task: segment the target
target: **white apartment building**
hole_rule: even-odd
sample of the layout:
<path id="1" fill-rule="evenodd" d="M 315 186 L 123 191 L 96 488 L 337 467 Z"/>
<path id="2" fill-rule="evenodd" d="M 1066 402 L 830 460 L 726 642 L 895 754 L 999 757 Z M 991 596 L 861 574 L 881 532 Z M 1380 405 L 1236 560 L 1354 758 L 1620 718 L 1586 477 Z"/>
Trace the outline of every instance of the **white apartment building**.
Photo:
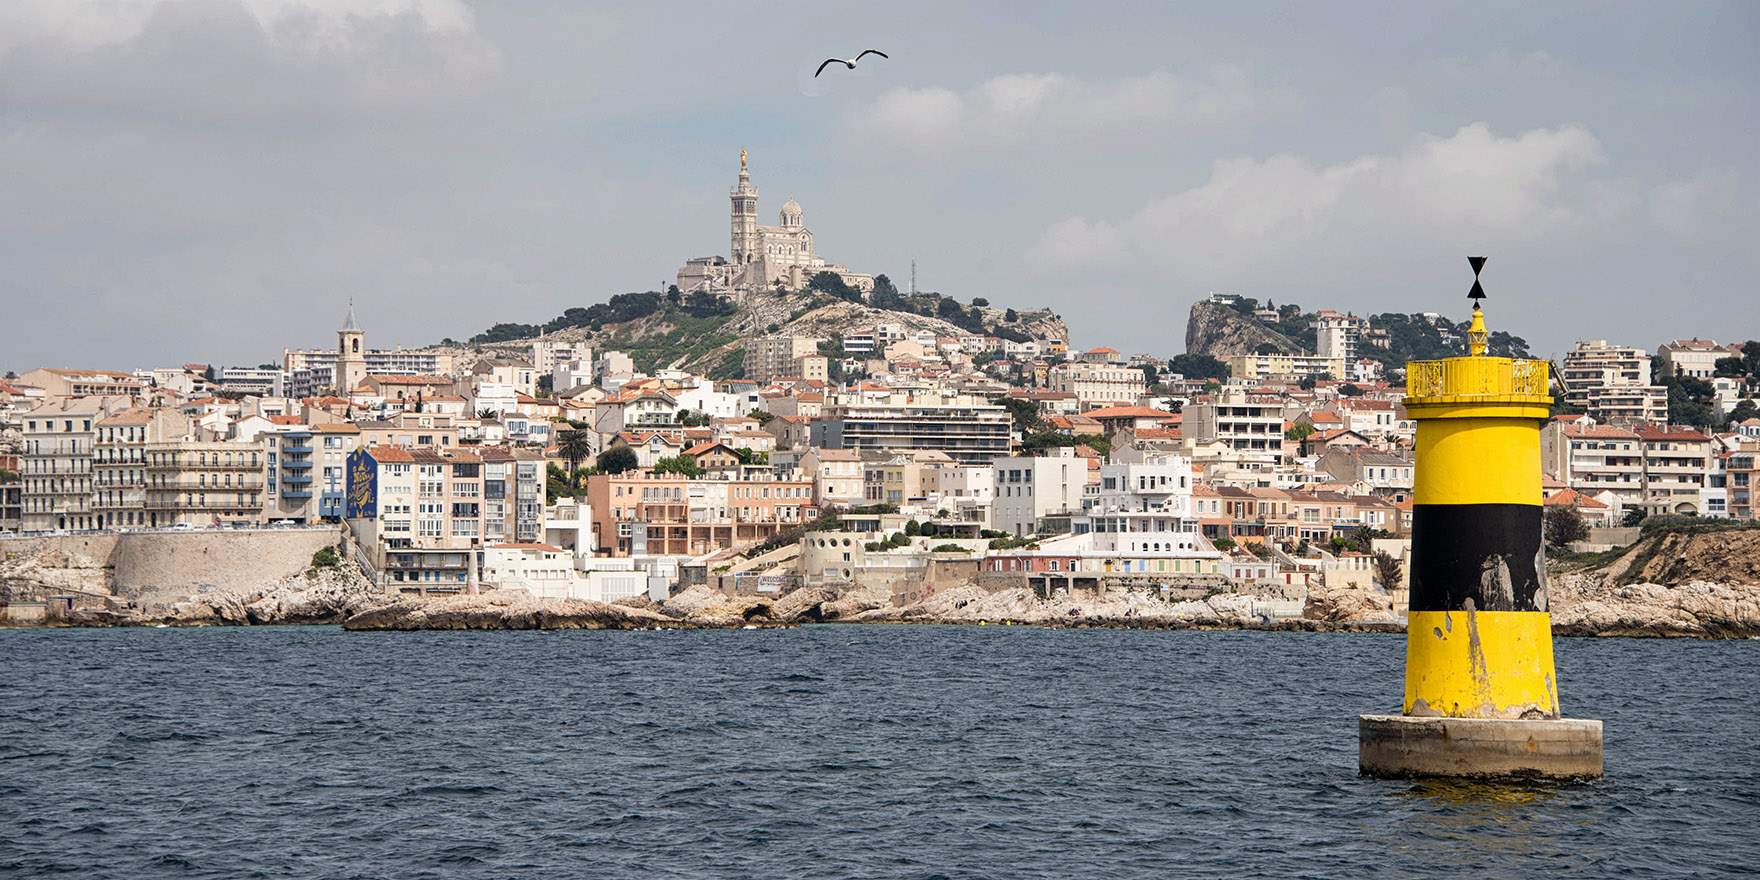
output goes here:
<path id="1" fill-rule="evenodd" d="M 1075 532 L 1120 533 L 1195 533 L 1199 529 L 1193 501 L 1194 478 L 1190 460 L 1182 455 L 1150 453 L 1128 448 L 1117 451 L 1114 463 L 1101 465 L 1098 492 L 1088 502 L 1087 515 L 1074 524 Z"/>
<path id="2" fill-rule="evenodd" d="M 114 414 L 97 422 L 95 428 L 93 475 L 94 489 L 94 511 L 100 528 L 127 528 L 148 526 L 146 488 L 148 481 L 146 455 L 147 444 L 164 442 L 184 437 L 194 430 L 192 420 L 176 410 L 168 408 L 132 408 Z"/>
<path id="3" fill-rule="evenodd" d="M 1367 319 L 1342 314 L 1329 310 L 1321 310 L 1316 315 L 1316 355 L 1321 358 L 1337 358 L 1348 364 L 1356 361 L 1363 334 L 1370 328 Z M 1338 376 L 1343 374 L 1342 369 L 1332 375 Z"/>
<path id="4" fill-rule="evenodd" d="M 1047 382 L 1051 392 L 1074 394 L 1083 409 L 1132 404 L 1147 392 L 1146 377 L 1141 369 L 1106 363 L 1061 363 L 1049 371 Z"/>
<path id="5" fill-rule="evenodd" d="M 1564 357 L 1560 369 L 1560 379 L 1566 390 L 1566 403 L 1583 408 L 1590 417 L 1602 424 L 1661 424 L 1667 421 L 1666 389 L 1652 384 L 1650 356 L 1640 349 L 1612 345 L 1604 340 L 1577 341 Z"/>
<path id="6" fill-rule="evenodd" d="M 1037 534 L 1042 518 L 1052 515 L 1074 515 L 1082 512 L 1083 493 L 1088 477 L 1087 460 L 1074 454 L 1070 447 L 1058 447 L 1042 457 L 1006 457 L 995 460 L 994 505 L 992 519 L 994 527 L 1021 536 Z"/>

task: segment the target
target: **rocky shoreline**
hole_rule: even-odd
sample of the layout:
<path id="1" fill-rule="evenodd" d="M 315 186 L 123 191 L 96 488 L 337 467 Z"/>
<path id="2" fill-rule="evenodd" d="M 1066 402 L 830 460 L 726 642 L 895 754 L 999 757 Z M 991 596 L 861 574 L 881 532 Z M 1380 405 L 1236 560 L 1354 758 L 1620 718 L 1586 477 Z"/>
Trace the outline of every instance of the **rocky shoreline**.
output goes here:
<path id="1" fill-rule="evenodd" d="M 1347 588 L 1311 588 L 1300 618 L 1270 617 L 1261 601 L 1247 594 L 1219 593 L 1200 599 L 1172 602 L 1142 591 L 1040 598 L 1025 588 L 991 591 L 970 583 L 950 585 L 912 604 L 894 607 L 854 593 L 806 587 L 780 596 L 731 596 L 697 585 L 657 604 L 642 596 L 613 603 L 541 598 L 516 590 L 488 590 L 478 596 L 410 597 L 371 583 L 353 568 L 312 568 L 254 589 L 108 596 L 62 615 L 46 625 L 79 627 L 339 624 L 349 631 L 565 629 L 716 629 L 793 626 L 807 623 L 1005 625 L 1050 627 L 1338 632 L 1402 632 L 1405 627 L 1382 592 Z M 1550 579 L 1553 632 L 1560 636 L 1760 638 L 1760 529 L 1680 537 L 1669 535 L 1641 542 L 1613 563 L 1596 571 L 1557 574 Z M 0 574 L 6 600 L 68 588 L 67 577 L 84 571 L 77 560 L 57 560 L 68 568 L 25 559 Z M 1689 575 L 1677 584 L 1655 582 L 1671 574 Z M 1729 579 L 1712 581 L 1701 576 L 1713 569 Z"/>

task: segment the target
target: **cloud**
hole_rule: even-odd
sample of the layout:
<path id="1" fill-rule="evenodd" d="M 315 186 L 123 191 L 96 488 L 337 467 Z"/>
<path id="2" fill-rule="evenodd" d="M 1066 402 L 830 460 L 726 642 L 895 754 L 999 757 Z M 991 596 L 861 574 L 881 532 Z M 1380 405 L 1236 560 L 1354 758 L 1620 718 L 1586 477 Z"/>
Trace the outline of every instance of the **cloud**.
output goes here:
<path id="1" fill-rule="evenodd" d="M 999 151 L 1017 154 L 1147 144 L 1180 133 L 1238 129 L 1292 113 L 1299 104 L 1293 92 L 1284 87 L 1260 84 L 1243 68 L 1223 65 L 1201 78 L 1185 78 L 1160 70 L 1140 76 L 1108 80 L 1087 80 L 1059 73 L 1011 74 L 989 78 L 962 92 L 940 87 L 889 89 L 870 101 L 856 104 L 847 111 L 841 132 L 850 145 L 888 149 L 903 145 L 909 158 L 930 159 L 952 151 Z"/>
<path id="2" fill-rule="evenodd" d="M 1445 236 L 1458 241 L 1489 241 L 1542 236 L 1598 221 L 1613 197 L 1585 181 L 1582 172 L 1607 162 L 1600 142 L 1584 128 L 1569 126 L 1498 138 L 1483 124 L 1466 126 L 1448 138 L 1425 137 L 1397 155 L 1367 155 L 1324 167 L 1287 153 L 1260 160 L 1244 157 L 1216 161 L 1204 185 L 1151 201 L 1135 214 L 1118 222 L 1071 217 L 1046 228 L 1035 251 L 1042 264 L 1056 269 L 1085 272 L 1119 265 L 1163 264 L 1174 253 L 1185 272 L 1224 276 L 1247 267 L 1331 262 L 1341 257 L 1368 262 L 1408 241 Z"/>
<path id="3" fill-rule="evenodd" d="M 176 2 L 29 4 L 19 10 L 0 46 L 0 103 L 43 117 L 83 119 L 101 114 L 178 123 L 315 124 L 342 118 L 402 118 L 435 113 L 481 95 L 499 75 L 500 59 L 494 47 L 475 33 L 469 9 L 448 0 L 180 0 Z"/>

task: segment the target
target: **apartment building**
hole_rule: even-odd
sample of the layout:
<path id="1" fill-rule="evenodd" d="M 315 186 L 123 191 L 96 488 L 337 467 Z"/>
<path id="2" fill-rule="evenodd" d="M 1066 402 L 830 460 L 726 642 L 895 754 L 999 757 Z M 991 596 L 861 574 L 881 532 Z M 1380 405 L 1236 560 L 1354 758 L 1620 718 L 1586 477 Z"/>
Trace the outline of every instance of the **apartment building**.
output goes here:
<path id="1" fill-rule="evenodd" d="M 145 444 L 146 478 L 145 505 L 150 528 L 185 524 L 202 528 L 214 525 L 254 525 L 262 522 L 266 467 L 266 455 L 263 444 L 204 439 L 181 439 Z"/>
<path id="2" fill-rule="evenodd" d="M 1337 359 L 1346 364 L 1353 363 L 1358 359 L 1358 353 L 1363 336 L 1369 329 L 1369 323 L 1366 319 L 1338 313 L 1330 310 L 1322 310 L 1316 313 L 1316 356 L 1323 359 Z M 1342 368 L 1331 375 L 1342 377 Z"/>
<path id="3" fill-rule="evenodd" d="M 343 517 L 347 483 L 347 457 L 361 445 L 361 430 L 351 423 L 312 424 L 314 456 L 313 485 L 318 504 L 316 515 L 325 522 L 339 522 Z"/>
<path id="4" fill-rule="evenodd" d="M 1342 357 L 1331 357 L 1279 354 L 1249 354 L 1234 356 L 1228 360 L 1231 377 L 1255 379 L 1261 381 L 1297 381 L 1307 377 L 1341 379 L 1348 379 L 1347 366 L 1351 362 Z"/>
<path id="5" fill-rule="evenodd" d="M 264 444 L 267 458 L 265 484 L 265 520 L 301 523 L 311 523 L 320 520 L 317 485 L 319 481 L 316 469 L 313 428 L 289 417 L 259 435 Z"/>
<path id="6" fill-rule="evenodd" d="M 615 475 L 600 474 L 588 478 L 588 497 L 595 543 L 601 553 L 615 557 L 651 555 L 699 556 L 764 540 L 784 529 L 799 527 L 817 517 L 811 480 L 701 480 L 641 471 Z"/>
<path id="7" fill-rule="evenodd" d="M 0 531 L 18 532 L 22 527 L 23 521 L 23 484 L 20 478 L 0 479 Z"/>
<path id="8" fill-rule="evenodd" d="M 348 483 L 345 516 L 348 529 L 382 582 L 407 591 L 455 593 L 465 590 L 473 564 L 481 566 L 479 547 L 486 541 L 486 470 L 480 458 L 471 452 L 381 446 L 358 449 L 348 457 Z"/>
<path id="9" fill-rule="evenodd" d="M 854 450 L 811 448 L 800 457 L 800 469 L 812 479 L 814 488 L 812 496 L 815 504 L 822 507 L 851 507 L 865 505 L 865 491 L 862 455 Z"/>
<path id="10" fill-rule="evenodd" d="M 1181 455 L 1151 454 L 1125 448 L 1117 453 L 1115 462 L 1101 465 L 1098 493 L 1086 503 L 1086 514 L 1074 521 L 1073 531 L 1104 533 L 1194 533 L 1199 529 L 1193 502 L 1193 473 L 1190 460 Z"/>
<path id="11" fill-rule="evenodd" d="M 94 495 L 93 508 L 100 528 L 123 528 L 147 526 L 149 522 L 147 503 L 148 472 L 146 451 L 149 444 L 159 444 L 181 439 L 195 431 L 193 420 L 173 408 L 130 408 L 99 420 L 95 426 L 93 470 Z"/>
<path id="12" fill-rule="evenodd" d="M 1741 449 L 1727 454 L 1724 464 L 1728 516 L 1741 519 L 1760 519 L 1760 453 L 1749 449 Z"/>
<path id="13" fill-rule="evenodd" d="M 817 340 L 808 337 L 788 336 L 773 336 L 752 339 L 746 343 L 743 360 L 744 378 L 761 384 L 768 383 L 777 377 L 798 375 L 797 359 L 817 354 Z"/>
<path id="14" fill-rule="evenodd" d="M 1584 409 L 1589 416 L 1601 424 L 1661 424 L 1667 421 L 1666 389 L 1652 384 L 1651 363 L 1648 353 L 1640 349 L 1612 345 L 1604 340 L 1577 341 L 1563 359 L 1558 376 L 1566 391 L 1566 402 Z"/>
<path id="15" fill-rule="evenodd" d="M 546 461 L 538 450 L 503 447 L 485 447 L 474 451 L 482 466 L 483 500 L 483 535 L 490 543 L 539 543 L 544 538 L 544 513 L 546 505 Z"/>
<path id="16" fill-rule="evenodd" d="M 1707 487 L 1707 476 L 1710 470 L 1713 443 L 1710 437 L 1694 429 L 1676 426 L 1640 427 L 1634 430 L 1642 449 L 1644 486 L 1643 507 L 1651 513 L 1702 514 L 1700 496 Z"/>
<path id="17" fill-rule="evenodd" d="M 95 529 L 102 527 L 93 504 L 93 465 L 96 422 L 133 405 L 135 399 L 125 396 L 63 397 L 37 406 L 23 415 L 24 452 L 20 459 L 22 487 L 21 527 L 26 531 Z"/>
<path id="18" fill-rule="evenodd" d="M 16 380 L 20 384 L 39 387 L 50 397 L 137 396 L 145 395 L 146 385 L 143 379 L 132 374 L 113 371 L 62 369 L 44 367 L 25 373 Z"/>
<path id="19" fill-rule="evenodd" d="M 927 405 L 841 404 L 824 406 L 820 418 L 810 425 L 810 445 L 820 448 L 865 451 L 906 452 L 939 451 L 962 463 L 984 464 L 1009 453 L 1012 422 L 1007 410 L 995 405 Z"/>
<path id="20" fill-rule="evenodd" d="M 1244 389 L 1230 386 L 1218 391 L 1212 402 L 1193 404 L 1183 409 L 1182 430 L 1185 440 L 1192 442 L 1222 441 L 1235 453 L 1244 453 L 1273 463 L 1283 458 L 1285 433 L 1282 401 L 1250 397 Z"/>
<path id="21" fill-rule="evenodd" d="M 1050 391 L 1074 395 L 1084 409 L 1132 404 L 1147 392 L 1146 378 L 1143 370 L 1103 361 L 1059 364 L 1049 369 L 1046 382 Z"/>
<path id="22" fill-rule="evenodd" d="M 1592 496 L 1611 491 L 1626 506 L 1639 506 L 1645 498 L 1643 452 L 1638 435 L 1632 430 L 1606 425 L 1583 424 L 1579 421 L 1555 420 L 1543 426 L 1541 433 L 1542 468 L 1545 475 L 1553 477 L 1581 494 Z"/>
<path id="23" fill-rule="evenodd" d="M 1360 447 L 1350 448 L 1341 446 L 1330 449 L 1316 461 L 1315 468 L 1341 483 L 1359 483 L 1367 486 L 1376 494 L 1401 499 L 1409 497 L 1413 490 L 1415 466 L 1413 462 L 1388 453 Z"/>
<path id="24" fill-rule="evenodd" d="M 1689 377 L 1710 380 L 1715 372 L 1715 362 L 1720 359 L 1732 357 L 1742 357 L 1738 347 L 1721 345 L 1712 340 L 1695 339 L 1677 340 L 1662 344 L 1656 354 L 1662 358 L 1667 375 Z"/>
<path id="25" fill-rule="evenodd" d="M 1044 519 L 1050 516 L 1075 516 L 1083 513 L 1083 497 L 1088 478 L 1088 462 L 1068 447 L 1057 447 L 1040 456 L 1010 456 L 997 459 L 994 463 L 995 480 L 992 519 L 994 527 L 1023 537 L 1039 533 Z"/>

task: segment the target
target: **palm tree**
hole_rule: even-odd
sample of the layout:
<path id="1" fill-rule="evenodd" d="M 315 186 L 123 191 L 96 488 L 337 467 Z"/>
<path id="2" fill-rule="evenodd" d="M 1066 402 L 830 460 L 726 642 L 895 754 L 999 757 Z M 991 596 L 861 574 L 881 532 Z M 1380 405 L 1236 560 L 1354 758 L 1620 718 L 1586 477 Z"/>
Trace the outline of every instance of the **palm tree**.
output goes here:
<path id="1" fill-rule="evenodd" d="M 587 432 L 579 430 L 570 430 L 557 433 L 557 449 L 569 462 L 569 474 L 572 482 L 580 467 L 580 463 L 592 454 L 591 440 Z"/>

